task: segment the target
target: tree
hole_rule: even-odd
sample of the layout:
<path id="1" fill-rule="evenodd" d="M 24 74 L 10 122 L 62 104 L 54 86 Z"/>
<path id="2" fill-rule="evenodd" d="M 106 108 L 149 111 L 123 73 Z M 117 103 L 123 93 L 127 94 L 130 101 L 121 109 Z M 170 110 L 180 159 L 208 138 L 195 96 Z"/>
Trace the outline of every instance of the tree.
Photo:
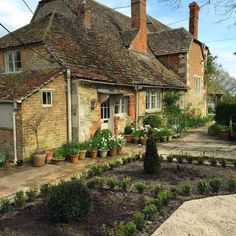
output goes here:
<path id="1" fill-rule="evenodd" d="M 159 174 L 160 172 L 161 166 L 160 162 L 160 158 L 158 154 L 156 143 L 154 140 L 153 136 L 151 131 L 150 130 L 148 137 L 147 143 L 146 146 L 146 150 L 144 158 L 144 171 L 149 174 Z"/>

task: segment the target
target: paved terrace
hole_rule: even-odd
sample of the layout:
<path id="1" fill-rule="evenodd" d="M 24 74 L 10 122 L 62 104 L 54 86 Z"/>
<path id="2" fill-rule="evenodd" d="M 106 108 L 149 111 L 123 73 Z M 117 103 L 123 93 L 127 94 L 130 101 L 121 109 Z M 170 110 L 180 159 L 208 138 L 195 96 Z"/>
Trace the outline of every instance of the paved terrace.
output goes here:
<path id="1" fill-rule="evenodd" d="M 105 159 L 93 159 L 87 158 L 84 160 L 80 160 L 78 164 L 66 163 L 62 165 L 56 165 L 48 164 L 43 167 L 38 168 L 30 166 L 17 167 L 13 166 L 8 170 L 0 170 L 0 197 L 9 196 L 20 190 L 26 190 L 30 188 L 38 187 L 45 183 L 55 183 L 61 180 L 69 177 L 75 174 L 79 174 L 90 167 L 91 165 L 109 162 L 109 161 L 122 158 L 122 156 L 113 158 L 109 157 Z M 206 152 L 206 155 L 210 156 L 214 154 L 219 158 L 232 158 L 236 159 L 236 143 L 223 141 L 221 140 L 207 135 L 207 128 L 201 128 L 199 129 L 193 130 L 186 133 L 183 138 L 178 139 L 168 143 L 159 143 L 158 146 L 159 153 L 166 155 L 170 153 L 177 154 L 182 151 L 190 153 L 193 155 L 198 155 L 202 152 Z M 144 147 L 140 145 L 139 146 L 131 144 L 125 147 L 123 151 L 123 156 L 126 156 L 144 151 Z"/>

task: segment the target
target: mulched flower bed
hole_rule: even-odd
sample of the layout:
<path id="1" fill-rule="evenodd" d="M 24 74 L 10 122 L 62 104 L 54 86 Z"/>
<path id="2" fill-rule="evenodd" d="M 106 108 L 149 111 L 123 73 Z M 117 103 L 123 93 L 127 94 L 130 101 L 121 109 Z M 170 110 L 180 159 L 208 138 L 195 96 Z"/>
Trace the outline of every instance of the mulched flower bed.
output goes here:
<path id="1" fill-rule="evenodd" d="M 220 177 L 225 184 L 227 180 L 231 175 L 236 175 L 236 168 L 231 167 L 223 168 L 220 166 L 215 167 L 203 165 L 198 165 L 171 163 L 163 162 L 160 176 L 148 175 L 143 172 L 143 165 L 142 161 L 137 161 L 126 164 L 107 172 L 102 175 L 105 179 L 112 177 L 122 178 L 128 176 L 132 178 L 132 184 L 128 192 L 123 192 L 119 189 L 111 190 L 105 184 L 103 189 L 93 189 L 92 193 L 94 201 L 93 210 L 86 218 L 83 222 L 63 224 L 55 224 L 48 221 L 47 214 L 47 209 L 45 203 L 39 198 L 36 202 L 32 203 L 21 209 L 16 211 L 12 211 L 2 216 L 0 222 L 0 235 L 15 235 L 19 236 L 34 235 L 55 235 L 60 236 L 65 235 L 69 236 L 78 235 L 103 235 L 102 225 L 106 225 L 113 228 L 114 222 L 126 221 L 130 221 L 134 213 L 142 210 L 152 196 L 153 190 L 158 183 L 162 182 L 167 190 L 173 187 L 178 188 L 187 182 L 193 187 L 193 193 L 187 197 L 178 195 L 176 199 L 171 201 L 167 206 L 162 208 L 160 213 L 157 213 L 151 221 L 146 222 L 144 231 L 139 235 L 150 235 L 185 201 L 198 198 L 201 198 L 214 195 L 210 192 L 203 195 L 197 194 L 196 187 L 198 181 L 202 179 L 208 179 L 214 177 Z M 138 181 L 144 181 L 151 187 L 142 194 L 140 194 L 135 190 L 134 183 Z M 224 185 L 217 194 L 228 194 Z"/>

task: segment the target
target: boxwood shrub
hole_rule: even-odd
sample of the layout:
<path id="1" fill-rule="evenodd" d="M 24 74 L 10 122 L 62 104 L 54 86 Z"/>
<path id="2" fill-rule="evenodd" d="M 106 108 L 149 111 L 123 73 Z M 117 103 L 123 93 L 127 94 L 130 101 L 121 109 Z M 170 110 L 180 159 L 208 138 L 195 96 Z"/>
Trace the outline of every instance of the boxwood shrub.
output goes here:
<path id="1" fill-rule="evenodd" d="M 92 207 L 92 198 L 91 194 L 89 190 L 79 179 L 74 178 L 68 181 L 64 181 L 52 187 L 49 193 L 47 204 L 48 208 L 49 217 L 52 221 L 57 222 L 68 222 L 77 221 L 81 220 L 88 215 Z"/>

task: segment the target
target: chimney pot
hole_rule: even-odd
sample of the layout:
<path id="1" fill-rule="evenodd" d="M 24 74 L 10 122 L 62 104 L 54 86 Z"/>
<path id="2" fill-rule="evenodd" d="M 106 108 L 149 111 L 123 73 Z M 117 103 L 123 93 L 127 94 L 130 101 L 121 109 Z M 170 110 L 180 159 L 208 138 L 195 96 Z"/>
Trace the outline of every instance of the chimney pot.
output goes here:
<path id="1" fill-rule="evenodd" d="M 82 23 L 85 28 L 90 29 L 91 27 L 91 8 L 86 1 L 83 1 L 80 5 L 79 3 L 78 9 L 78 13 L 77 13 L 79 18 L 81 19 Z"/>
<path id="2" fill-rule="evenodd" d="M 199 5 L 195 2 L 193 2 L 189 4 L 190 13 L 189 24 L 189 32 L 193 35 L 195 39 L 198 39 L 198 29 L 199 13 L 200 8 Z"/>

